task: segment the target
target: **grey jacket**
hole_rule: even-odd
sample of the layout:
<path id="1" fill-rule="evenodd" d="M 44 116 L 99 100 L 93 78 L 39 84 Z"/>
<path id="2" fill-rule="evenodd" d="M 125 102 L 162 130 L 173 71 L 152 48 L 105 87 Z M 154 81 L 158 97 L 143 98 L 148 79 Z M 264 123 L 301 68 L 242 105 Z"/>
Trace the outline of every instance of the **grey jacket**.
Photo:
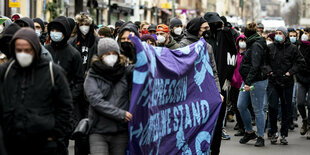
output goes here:
<path id="1" fill-rule="evenodd" d="M 221 92 L 221 89 L 219 81 L 217 69 L 215 60 L 212 47 L 208 42 L 207 44 L 207 48 L 210 59 L 211 65 L 213 72 L 216 84 L 219 92 Z M 195 36 L 187 32 L 185 32 L 185 37 L 183 37 L 183 38 L 179 44 L 180 44 L 180 47 L 184 47 L 188 45 L 192 44 L 198 41 L 199 41 L 199 40 L 198 36 Z"/>
<path id="2" fill-rule="evenodd" d="M 123 76 L 117 83 L 113 83 L 96 74 L 91 67 L 88 73 L 84 83 L 84 90 L 90 104 L 89 113 L 89 118 L 91 126 L 90 133 L 103 134 L 122 132 L 127 131 L 128 127 L 127 123 L 125 121 L 126 111 L 128 111 L 130 102 L 129 93 L 130 95 L 130 89 L 132 78 L 133 66 L 128 66 Z"/>

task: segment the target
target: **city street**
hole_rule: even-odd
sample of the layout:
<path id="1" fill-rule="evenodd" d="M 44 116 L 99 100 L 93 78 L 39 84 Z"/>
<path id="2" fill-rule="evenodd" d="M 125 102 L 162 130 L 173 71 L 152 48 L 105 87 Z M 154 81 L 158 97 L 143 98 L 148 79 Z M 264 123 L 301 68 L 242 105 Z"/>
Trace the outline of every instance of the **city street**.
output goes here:
<path id="1" fill-rule="evenodd" d="M 231 140 L 222 140 L 221 153 L 223 155 L 305 155 L 310 154 L 310 140 L 307 140 L 305 136 L 301 136 L 299 132 L 301 123 L 300 116 L 299 118 L 299 127 L 294 129 L 295 130 L 290 130 L 289 135 L 287 139 L 288 141 L 288 145 L 279 145 L 281 144 L 273 145 L 271 144 L 269 139 L 268 139 L 266 133 L 265 136 L 265 147 L 261 147 L 259 148 L 254 146 L 256 140 L 251 141 L 246 144 L 240 144 L 239 141 L 241 137 L 237 137 L 233 135 L 238 131 L 233 130 L 233 128 L 235 124 L 235 122 L 231 123 L 228 122 L 226 128 L 227 133 L 231 136 Z"/>

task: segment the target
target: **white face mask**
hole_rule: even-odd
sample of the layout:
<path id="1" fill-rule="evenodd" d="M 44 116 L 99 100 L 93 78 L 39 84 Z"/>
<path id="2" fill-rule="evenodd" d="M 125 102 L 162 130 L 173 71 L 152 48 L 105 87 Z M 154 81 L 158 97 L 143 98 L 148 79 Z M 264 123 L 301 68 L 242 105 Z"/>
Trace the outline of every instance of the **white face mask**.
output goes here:
<path id="1" fill-rule="evenodd" d="M 160 35 L 158 35 L 157 38 L 158 43 L 161 44 L 165 42 L 166 40 L 166 38 L 164 36 Z"/>
<path id="2" fill-rule="evenodd" d="M 16 52 L 16 58 L 20 65 L 20 66 L 24 68 L 25 67 L 26 67 L 30 66 L 33 60 L 33 56 L 30 54 L 29 54 L 22 52 Z"/>
<path id="3" fill-rule="evenodd" d="M 50 32 L 50 36 L 52 40 L 52 41 L 56 42 L 60 42 L 63 38 L 63 33 L 61 32 Z"/>
<path id="4" fill-rule="evenodd" d="M 175 29 L 174 32 L 176 35 L 181 35 L 182 33 L 182 29 L 183 28 L 179 27 Z"/>
<path id="5" fill-rule="evenodd" d="M 35 30 L 36 33 L 39 38 L 41 35 L 41 31 L 39 30 Z"/>
<path id="6" fill-rule="evenodd" d="M 118 60 L 118 56 L 113 54 L 111 55 L 107 55 L 109 56 L 104 57 L 104 60 L 105 64 L 111 67 L 113 67 L 117 61 Z"/>
<path id="7" fill-rule="evenodd" d="M 301 41 L 308 41 L 309 38 L 308 37 L 306 34 L 303 34 L 301 37 Z"/>
<path id="8" fill-rule="evenodd" d="M 239 46 L 241 49 L 245 49 L 246 47 L 246 42 L 239 42 Z"/>
<path id="9" fill-rule="evenodd" d="M 79 28 L 82 34 L 85 35 L 89 32 L 90 26 L 82 25 L 84 26 L 79 26 Z"/>
<path id="10" fill-rule="evenodd" d="M 0 26 L 0 33 L 2 33 L 4 29 L 4 28 L 1 24 Z"/>
<path id="11" fill-rule="evenodd" d="M 268 40 L 266 42 L 267 45 L 274 43 Z"/>

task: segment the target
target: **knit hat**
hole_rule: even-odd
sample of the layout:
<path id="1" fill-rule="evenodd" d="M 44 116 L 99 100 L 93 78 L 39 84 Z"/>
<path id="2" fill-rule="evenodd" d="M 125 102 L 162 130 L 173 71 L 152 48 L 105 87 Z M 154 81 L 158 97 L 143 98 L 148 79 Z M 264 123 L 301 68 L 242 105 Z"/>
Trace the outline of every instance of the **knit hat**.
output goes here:
<path id="1" fill-rule="evenodd" d="M 276 33 L 273 33 L 269 34 L 267 38 L 269 38 L 273 40 L 274 42 L 275 34 Z"/>
<path id="2" fill-rule="evenodd" d="M 76 15 L 75 20 L 77 24 L 87 25 L 91 25 L 93 20 L 92 19 L 89 15 L 85 13 L 81 13 L 81 14 Z"/>
<path id="3" fill-rule="evenodd" d="M 177 18 L 172 18 L 170 21 L 170 29 L 172 29 L 176 26 L 182 26 L 183 25 L 181 20 Z"/>
<path id="4" fill-rule="evenodd" d="M 101 35 L 102 35 L 106 37 L 112 37 L 112 33 L 110 28 L 106 26 L 103 26 L 99 29 L 98 34 Z"/>
<path id="5" fill-rule="evenodd" d="M 282 26 L 279 27 L 275 30 L 278 31 L 282 31 L 286 38 L 288 36 L 288 32 L 287 28 L 286 28 Z"/>
<path id="6" fill-rule="evenodd" d="M 38 23 L 41 27 L 44 32 L 45 26 L 43 22 L 40 18 L 34 18 L 33 21 Z"/>
<path id="7" fill-rule="evenodd" d="M 156 31 L 157 26 L 153 24 L 149 26 L 148 31 Z"/>
<path id="8" fill-rule="evenodd" d="M 119 55 L 120 53 L 120 49 L 118 44 L 114 39 L 110 38 L 103 38 L 99 40 L 98 44 L 98 48 L 97 55 L 100 57 L 102 57 L 103 54 L 113 51 L 118 53 Z"/>

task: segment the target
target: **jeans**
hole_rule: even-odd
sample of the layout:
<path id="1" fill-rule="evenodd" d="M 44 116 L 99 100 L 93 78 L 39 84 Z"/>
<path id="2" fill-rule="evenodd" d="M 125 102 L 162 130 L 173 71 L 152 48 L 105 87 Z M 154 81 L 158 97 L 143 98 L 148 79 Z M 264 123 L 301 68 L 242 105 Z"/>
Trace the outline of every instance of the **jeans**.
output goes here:
<path id="1" fill-rule="evenodd" d="M 278 109 L 279 101 L 279 97 L 281 101 L 281 110 L 282 114 L 281 125 L 281 132 L 280 130 L 281 136 L 282 136 L 288 137 L 288 130 L 290 123 L 290 119 L 291 117 L 289 116 L 290 112 L 292 99 L 293 89 L 293 85 L 288 87 L 286 87 L 274 86 L 273 84 L 269 83 L 267 90 L 269 105 L 269 115 L 271 128 L 270 133 L 273 134 L 277 132 L 278 131 L 277 124 Z"/>
<path id="2" fill-rule="evenodd" d="M 309 117 L 310 109 L 310 85 L 303 84 L 299 83 L 297 83 L 297 101 L 298 109 L 303 120 L 307 120 L 308 119 L 308 125 L 310 125 L 310 115 Z M 307 119 L 305 104 L 307 103 L 308 113 L 308 117 Z"/>
<path id="3" fill-rule="evenodd" d="M 266 92 L 267 83 L 267 79 L 263 81 L 258 81 L 253 84 L 254 88 L 252 91 L 246 92 L 248 91 L 240 92 L 239 95 L 238 101 L 237 105 L 246 130 L 248 132 L 254 131 L 252 126 L 251 121 L 252 120 L 251 115 L 248 109 L 248 106 L 251 102 L 254 111 L 257 130 L 258 136 L 263 137 L 264 135 L 265 122 L 264 103 L 264 96 Z M 242 87 L 245 86 L 243 82 Z"/>
<path id="4" fill-rule="evenodd" d="M 89 138 L 90 144 L 90 149 L 91 155 L 125 155 L 126 153 L 126 149 L 128 144 L 129 138 L 129 134 L 126 132 L 121 132 L 123 133 L 107 134 L 91 134 Z"/>

